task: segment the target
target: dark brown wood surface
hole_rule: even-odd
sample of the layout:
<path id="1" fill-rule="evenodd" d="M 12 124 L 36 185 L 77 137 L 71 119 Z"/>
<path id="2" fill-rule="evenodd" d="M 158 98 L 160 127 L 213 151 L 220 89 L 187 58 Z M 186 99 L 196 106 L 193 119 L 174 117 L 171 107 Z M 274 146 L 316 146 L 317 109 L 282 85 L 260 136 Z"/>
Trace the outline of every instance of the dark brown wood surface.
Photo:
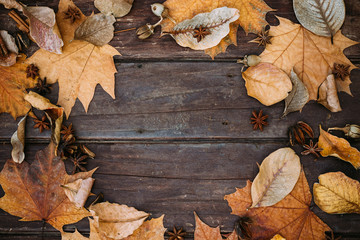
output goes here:
<path id="1" fill-rule="evenodd" d="M 239 65 L 235 63 L 236 59 L 248 54 L 260 53 L 264 49 L 247 42 L 254 38 L 253 34 L 246 35 L 240 28 L 238 35 L 238 46 L 230 46 L 225 54 L 218 55 L 214 61 L 201 51 L 195 51 L 178 46 L 170 37 L 159 38 L 159 28 L 156 35 L 142 42 L 136 38 L 134 31 L 117 34 L 111 43 L 123 55 L 114 59 L 117 69 L 115 95 L 115 101 L 98 86 L 87 114 L 78 100 L 75 105 L 68 121 L 73 123 L 78 139 L 96 153 L 96 158 L 89 161 L 87 168 L 100 167 L 95 174 L 94 193 L 104 192 L 105 200 L 129 205 L 148 212 L 155 218 L 165 213 L 165 227 L 180 226 L 185 228 L 191 240 L 194 229 L 193 211 L 197 212 L 203 221 L 213 227 L 219 225 L 224 233 L 232 231 L 236 216 L 230 214 L 231 210 L 223 199 L 224 195 L 234 192 L 236 187 L 244 187 L 247 179 L 253 180 L 258 171 L 256 163 L 260 163 L 270 152 L 287 145 L 287 128 L 300 120 L 308 122 L 318 134 L 318 124 L 325 128 L 353 123 L 360 124 L 360 70 L 355 70 L 351 73 L 353 98 L 343 93 L 339 95 L 343 112 L 332 113 L 315 102 L 308 103 L 301 113 L 293 113 L 280 120 L 284 105 L 283 101 L 271 107 L 264 107 L 256 100 L 247 96 Z M 0 210 L 0 239 L 41 239 L 41 232 L 45 239 L 60 239 L 59 233 L 49 225 L 38 222 L 20 222 L 17 218 Z M 301 160 L 311 188 L 321 173 L 341 171 L 360 181 L 360 173 L 349 164 L 334 158 L 322 158 L 317 161 L 311 156 L 302 156 Z M 323 212 L 314 204 L 313 211 L 337 233 L 341 234 L 344 239 L 360 239 L 360 215 L 330 215 Z M 151 0 L 136 0 L 129 15 L 118 20 L 115 26 L 116 30 L 138 27 L 148 22 L 154 23 L 158 20 L 150 11 Z M 9 114 L 0 114 L 0 167 L 10 158 L 11 147 L 10 138 L 18 125 Z M 358 0 L 346 0 L 347 16 L 342 30 L 345 35 L 353 40 L 360 41 L 360 5 Z M 27 125 L 26 159 L 31 163 L 36 151 L 46 146 L 49 139 L 49 132 L 39 133 L 30 119 Z M 268 13 L 267 20 L 272 24 L 277 24 L 276 15 L 296 21 L 291 0 L 266 0 L 268 4 L 278 12 Z M 253 131 L 249 119 L 253 109 L 263 109 L 269 116 L 269 125 L 263 132 Z M 0 28 L 15 31 L 14 22 L 7 16 L 8 10 L 0 7 Z M 345 51 L 350 60 L 360 67 L 360 46 L 354 46 Z M 74 0 L 86 15 L 96 10 L 91 0 Z M 84 220 L 74 225 L 65 226 L 65 230 L 72 231 L 75 226 L 83 233 L 89 233 L 88 222 Z M 56 9 L 57 1 L 23 1 L 30 5 L 47 5 Z M 58 90 L 56 84 L 48 97 L 56 104 Z M 352 140 L 351 144 L 360 149 L 360 142 Z M 36 46 L 31 46 L 30 53 L 36 50 Z M 302 149 L 296 146 L 296 150 L 299 155 Z"/>

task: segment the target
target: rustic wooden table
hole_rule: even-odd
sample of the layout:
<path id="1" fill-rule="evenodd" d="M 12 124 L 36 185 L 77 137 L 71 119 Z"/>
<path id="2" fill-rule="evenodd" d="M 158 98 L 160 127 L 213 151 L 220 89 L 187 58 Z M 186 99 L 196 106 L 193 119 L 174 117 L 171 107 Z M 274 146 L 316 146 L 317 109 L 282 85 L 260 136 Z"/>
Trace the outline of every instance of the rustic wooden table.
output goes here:
<path id="1" fill-rule="evenodd" d="M 73 123 L 78 139 L 96 153 L 96 158 L 89 161 L 87 168 L 100 167 L 94 175 L 96 179 L 93 193 L 104 192 L 105 200 L 129 205 L 148 212 L 155 218 L 165 213 L 165 227 L 183 226 L 191 240 L 194 229 L 194 210 L 210 226 L 220 225 L 223 233 L 231 232 L 237 217 L 232 214 L 223 196 L 235 191 L 235 187 L 244 187 L 247 179 L 253 180 L 258 171 L 256 163 L 262 161 L 270 152 L 287 145 L 287 128 L 300 120 L 308 122 L 318 134 L 318 125 L 325 127 L 340 126 L 350 123 L 360 124 L 360 70 L 355 70 L 351 73 L 353 97 L 342 93 L 339 95 L 343 112 L 333 114 L 317 103 L 311 102 L 305 106 L 302 113 L 294 113 L 283 119 L 279 119 L 284 106 L 282 102 L 267 108 L 256 100 L 247 96 L 239 65 L 234 62 L 246 54 L 260 54 L 263 49 L 247 41 L 254 39 L 253 33 L 246 36 L 243 30 L 238 31 L 238 46 L 230 46 L 225 54 L 218 55 L 214 61 L 202 52 L 180 47 L 168 36 L 159 38 L 159 28 L 155 36 L 144 41 L 138 40 L 134 31 L 117 34 L 111 43 L 123 55 L 115 58 L 117 70 L 115 101 L 98 86 L 87 114 L 78 100 L 68 121 Z M 49 225 L 43 226 L 43 222 L 19 222 L 19 218 L 0 211 L 0 239 L 40 239 L 41 231 L 45 239 L 60 239 L 59 232 Z M 311 156 L 304 156 L 301 160 L 311 187 L 320 174 L 333 171 L 342 171 L 352 178 L 360 180 L 360 173 L 349 164 L 334 158 L 323 158 L 317 161 Z M 337 233 L 341 233 L 344 239 L 360 239 L 360 215 L 330 215 L 323 212 L 314 204 L 313 211 Z M 149 9 L 154 0 L 135 0 L 131 13 L 114 24 L 116 30 L 138 27 L 148 22 L 154 23 L 158 20 Z M 345 0 L 347 14 L 342 30 L 345 36 L 360 42 L 360 0 Z M 18 125 L 9 114 L 0 114 L 0 168 L 11 155 L 10 137 Z M 33 160 L 36 151 L 44 147 L 49 140 L 49 132 L 40 133 L 32 128 L 33 122 L 28 120 L 26 153 L 28 162 Z M 267 20 L 273 25 L 278 24 L 275 14 L 296 21 L 291 0 L 266 0 L 269 6 L 278 11 L 267 14 Z M 249 119 L 253 109 L 263 109 L 269 116 L 269 125 L 263 132 L 253 131 Z M 15 32 L 15 24 L 7 14 L 8 10 L 0 7 L 0 28 Z M 349 59 L 360 67 L 360 46 L 355 46 L 344 51 Z M 95 10 L 92 0 L 74 0 L 79 8 L 88 15 Z M 25 0 L 25 4 L 50 6 L 56 10 L 58 1 L 35 1 Z M 87 220 L 75 224 L 81 233 L 89 233 Z M 56 103 L 58 90 L 57 83 L 48 97 Z M 351 141 L 355 147 L 360 148 L 360 141 Z M 74 225 L 69 225 L 64 228 L 72 232 Z M 37 47 L 32 47 L 29 52 L 34 52 Z M 297 154 L 302 150 L 296 147 Z"/>

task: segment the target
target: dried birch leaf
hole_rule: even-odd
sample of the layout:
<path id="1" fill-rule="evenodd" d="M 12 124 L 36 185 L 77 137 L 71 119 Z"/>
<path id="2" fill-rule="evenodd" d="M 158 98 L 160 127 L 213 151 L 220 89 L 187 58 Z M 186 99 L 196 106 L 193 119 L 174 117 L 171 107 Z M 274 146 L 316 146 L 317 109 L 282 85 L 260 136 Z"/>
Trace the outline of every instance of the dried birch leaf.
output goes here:
<path id="1" fill-rule="evenodd" d="M 290 92 L 292 88 L 291 80 L 286 73 L 277 67 L 269 63 L 259 63 L 257 66 L 249 67 L 246 71 L 242 73 L 242 76 L 246 82 L 245 87 L 246 85 L 247 93 L 248 95 L 255 98 L 265 105 L 268 106 L 272 105 L 284 99 L 288 96 L 288 92 Z"/>
<path id="2" fill-rule="evenodd" d="M 301 111 L 302 109 L 308 101 L 309 97 L 309 95 L 308 91 L 306 87 L 298 77 L 296 73 L 295 73 L 292 68 L 290 78 L 292 82 L 293 86 L 292 90 L 291 91 L 288 96 L 288 97 L 285 98 L 285 107 L 282 118 L 283 117 L 284 117 L 289 113 L 297 111 Z"/>
<path id="3" fill-rule="evenodd" d="M 334 43 L 332 44 L 329 38 L 318 36 L 307 30 L 299 24 L 296 24 L 285 18 L 278 17 L 280 24 L 277 26 L 271 26 L 269 32 L 272 37 L 272 44 L 267 44 L 266 48 L 260 56 L 263 62 L 271 63 L 280 68 L 288 74 L 290 74 L 292 68 L 305 85 L 309 92 L 310 100 L 317 100 L 318 93 L 318 89 L 321 84 L 328 75 L 329 70 L 333 67 L 334 63 L 350 65 L 349 71 L 356 68 L 343 53 L 344 49 L 358 43 L 351 40 L 342 35 L 339 30 L 334 37 Z M 351 82 L 348 75 L 342 89 L 344 90 L 348 89 L 345 85 L 349 85 Z"/>
<path id="4" fill-rule="evenodd" d="M 252 235 L 252 239 L 256 240 L 263 239 L 271 239 L 274 235 L 279 234 L 288 240 L 296 240 L 300 239 L 309 240 L 314 240 L 325 239 L 325 231 L 330 231 L 331 229 L 309 209 L 312 197 L 309 186 L 303 171 L 301 171 L 300 177 L 293 190 L 293 191 L 282 200 L 273 206 L 257 208 L 248 208 L 252 205 L 251 192 L 251 183 L 249 180 L 245 188 L 237 189 L 235 193 L 224 196 L 232 210 L 232 213 L 241 217 L 249 217 L 252 221 L 250 228 Z"/>
<path id="5" fill-rule="evenodd" d="M 318 143 L 318 147 L 323 149 L 320 153 L 323 157 L 332 156 L 339 158 L 343 160 L 351 163 L 356 169 L 360 169 L 360 152 L 355 148 L 351 147 L 348 141 L 343 138 L 340 138 L 333 135 L 323 130 L 320 125 L 320 134 Z"/>
<path id="6" fill-rule="evenodd" d="M 131 236 L 127 237 L 122 240 L 145 240 L 143 239 L 150 240 L 164 240 L 164 233 L 166 232 L 166 228 L 164 228 L 163 221 L 164 215 L 162 215 L 162 216 L 158 218 L 154 218 L 150 220 L 146 221 L 136 230 L 134 232 Z"/>
<path id="7" fill-rule="evenodd" d="M 258 175 L 254 179 L 251 189 L 252 203 L 252 207 L 262 207 L 271 206 L 279 202 L 291 192 L 298 180 L 301 170 L 300 159 L 291 148 L 280 148 L 266 157 L 260 166 Z"/>
<path id="8" fill-rule="evenodd" d="M 342 110 L 340 104 L 338 97 L 336 83 L 333 74 L 329 74 L 331 75 L 328 75 L 325 81 L 320 85 L 319 90 L 319 96 L 317 101 L 328 109 L 332 112 L 338 112 Z"/>
<path id="9" fill-rule="evenodd" d="M 53 53 L 62 54 L 61 50 L 63 43 L 59 30 L 56 24 L 55 15 L 54 11 L 47 7 L 24 7 L 23 9 L 24 15 L 28 17 L 30 22 L 29 26 L 30 32 L 31 37 L 35 40 L 39 47 L 44 49 L 50 52 L 55 52 Z"/>
<path id="10" fill-rule="evenodd" d="M 294 0 L 293 3 L 294 11 L 298 20 L 299 20 L 300 24 L 310 31 L 318 35 L 326 37 L 333 37 L 336 33 L 341 27 L 344 21 L 345 17 L 345 5 L 344 0 L 309 0 L 305 1 L 301 0 Z"/>
<path id="11" fill-rule="evenodd" d="M 5 8 L 10 9 L 14 8 L 21 12 L 23 11 L 23 8 L 21 4 L 20 4 L 15 0 L 0 0 L 0 4 L 3 4 Z"/>
<path id="12" fill-rule="evenodd" d="M 106 15 L 108 15 L 113 14 L 115 18 L 116 17 L 122 17 L 126 15 L 130 12 L 134 0 L 95 0 L 94 3 L 95 7 L 101 12 Z"/>
<path id="13" fill-rule="evenodd" d="M 188 47 L 192 49 L 198 50 L 202 50 L 217 46 L 224 37 L 229 34 L 230 30 L 230 23 L 234 22 L 239 18 L 240 14 L 239 10 L 232 8 L 222 7 L 206 13 L 201 13 L 190 19 L 185 20 L 177 24 L 170 32 L 171 36 L 175 39 L 178 44 L 183 47 Z"/>
<path id="14" fill-rule="evenodd" d="M 91 206 L 89 209 L 93 216 L 95 220 L 96 226 L 100 235 L 103 235 L 109 238 L 120 239 L 130 236 L 137 229 L 142 225 L 144 220 L 150 215 L 144 212 L 136 210 L 135 208 L 108 202 L 103 202 Z"/>
<path id="15" fill-rule="evenodd" d="M 212 228 L 207 225 L 203 222 L 201 220 L 196 213 L 197 212 L 194 212 L 195 218 L 195 223 L 196 225 L 194 235 L 194 240 L 222 240 L 222 237 L 220 233 L 220 227 Z"/>
<path id="16" fill-rule="evenodd" d="M 19 121 L 17 130 L 14 133 L 11 138 L 11 144 L 13 148 L 11 154 L 13 162 L 14 161 L 17 163 L 21 164 L 24 161 L 25 157 L 24 151 L 25 141 L 25 131 L 27 114 Z"/>
<path id="17" fill-rule="evenodd" d="M 319 176 L 319 183 L 315 183 L 313 189 L 314 197 L 314 201 L 319 208 L 325 212 L 330 214 L 334 214 L 355 213 L 360 214 L 360 185 L 359 181 L 354 180 L 348 177 L 342 172 L 330 172 Z"/>
<path id="18" fill-rule="evenodd" d="M 116 21 L 113 15 L 107 16 L 101 13 L 88 17 L 77 29 L 76 28 L 74 39 L 79 40 L 83 40 L 95 45 L 96 46 L 102 46 L 110 42 L 114 35 L 114 28 L 113 23 L 117 22 Z"/>

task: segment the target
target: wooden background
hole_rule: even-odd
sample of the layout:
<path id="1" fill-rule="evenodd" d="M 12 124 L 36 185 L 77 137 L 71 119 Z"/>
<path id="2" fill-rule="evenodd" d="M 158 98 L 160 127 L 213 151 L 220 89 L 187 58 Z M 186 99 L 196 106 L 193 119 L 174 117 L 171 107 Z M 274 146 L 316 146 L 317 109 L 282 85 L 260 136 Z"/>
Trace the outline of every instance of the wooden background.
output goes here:
<path id="1" fill-rule="evenodd" d="M 96 179 L 93 193 L 103 192 L 106 200 L 128 205 L 150 213 L 154 218 L 165 214 L 164 227 L 183 226 L 188 233 L 188 239 L 193 238 L 194 224 L 193 210 L 197 212 L 203 221 L 213 227 L 220 225 L 223 233 L 231 232 L 237 217 L 230 214 L 231 210 L 223 199 L 224 195 L 234 192 L 236 187 L 243 188 L 247 179 L 253 180 L 258 171 L 256 163 L 260 163 L 268 154 L 281 147 L 287 146 L 287 128 L 300 120 L 308 122 L 315 130 L 317 135 L 319 123 L 325 128 L 353 123 L 360 124 L 360 70 L 355 70 L 351 72 L 353 98 L 343 93 L 339 95 L 343 112 L 333 114 L 317 103 L 311 102 L 305 106 L 302 113 L 293 113 L 280 120 L 284 102 L 268 107 L 262 106 L 258 101 L 247 96 L 237 59 L 247 54 L 259 54 L 264 49 L 248 41 L 254 38 L 253 34 L 246 35 L 241 28 L 238 32 L 238 46 L 230 46 L 225 54 L 218 55 L 214 61 L 202 52 L 179 47 L 170 36 L 159 38 L 160 29 L 156 29 L 156 33 L 152 38 L 142 41 L 137 39 L 134 31 L 117 34 L 111 43 L 122 55 L 115 58 L 117 70 L 115 101 L 98 86 L 87 114 L 78 100 L 67 123 L 72 122 L 79 141 L 86 144 L 96 154 L 96 158 L 89 161 L 87 169 L 100 167 L 94 175 Z M 17 218 L 0 210 L 0 239 L 40 239 L 43 224 L 39 222 L 19 222 Z M 316 162 L 312 156 L 300 157 L 311 188 L 320 174 L 333 171 L 343 171 L 350 177 L 360 180 L 360 174 L 349 164 L 334 158 L 321 158 Z M 313 211 L 337 233 L 345 239 L 360 239 L 360 215 L 330 215 L 323 212 L 314 204 Z M 150 9 L 153 0 L 136 0 L 129 15 L 118 20 L 114 29 L 120 30 L 157 22 Z M 347 14 L 342 30 L 345 36 L 360 42 L 360 0 L 345 0 Z M 11 148 L 10 137 L 18 125 L 9 114 L 0 114 L 0 168 L 10 157 Z M 32 128 L 33 124 L 31 119 L 27 125 L 26 160 L 31 162 L 37 150 L 45 147 L 49 140 L 50 132 L 46 131 L 41 134 Z M 278 24 L 275 14 L 297 22 L 292 9 L 292 0 L 267 0 L 268 5 L 278 11 L 267 14 L 267 20 L 273 25 Z M 249 119 L 253 109 L 263 109 L 269 116 L 269 125 L 263 132 L 253 131 Z M 0 28 L 15 32 L 15 24 L 7 15 L 8 11 L 0 6 Z M 344 51 L 351 61 L 360 67 L 360 46 L 355 46 Z M 75 4 L 87 15 L 96 10 L 91 0 L 75 0 Z M 45 239 L 60 239 L 59 233 L 49 225 L 45 225 L 42 233 Z M 22 2 L 30 5 L 49 6 L 57 10 L 57 1 L 27 1 Z M 89 233 L 87 220 L 74 224 L 83 233 Z M 48 97 L 56 104 L 58 88 L 55 84 L 52 92 Z M 351 141 L 353 146 L 360 148 L 360 141 Z M 74 225 L 67 225 L 64 230 L 73 231 Z M 301 147 L 296 147 L 297 154 L 301 153 Z M 38 48 L 32 46 L 30 54 Z"/>

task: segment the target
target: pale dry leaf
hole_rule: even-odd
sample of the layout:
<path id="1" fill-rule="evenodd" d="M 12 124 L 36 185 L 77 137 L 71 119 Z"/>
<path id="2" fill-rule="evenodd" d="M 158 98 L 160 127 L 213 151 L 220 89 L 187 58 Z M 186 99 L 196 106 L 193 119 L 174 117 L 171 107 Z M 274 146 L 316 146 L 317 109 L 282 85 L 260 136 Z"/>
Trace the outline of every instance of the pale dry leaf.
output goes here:
<path id="1" fill-rule="evenodd" d="M 301 111 L 302 109 L 308 101 L 309 97 L 309 95 L 308 91 L 306 87 L 298 77 L 296 73 L 295 73 L 292 68 L 290 77 L 293 86 L 291 91 L 288 96 L 288 97 L 285 98 L 285 106 L 283 114 L 282 118 L 283 117 L 284 117 L 289 113 L 297 111 Z"/>
<path id="2" fill-rule="evenodd" d="M 4 30 L 0 30 L 0 34 L 2 38 L 7 49 L 8 50 L 17 54 L 18 54 L 19 51 L 14 38 L 6 31 Z"/>
<path id="3" fill-rule="evenodd" d="M 195 223 L 196 225 L 194 235 L 194 240 L 222 240 L 222 237 L 220 233 L 220 227 L 213 228 L 207 225 L 202 221 L 201 220 L 196 213 L 197 212 L 194 212 L 195 218 Z"/>
<path id="4" fill-rule="evenodd" d="M 176 25 L 174 27 L 170 32 L 171 36 L 175 39 L 178 44 L 183 47 L 188 47 L 192 49 L 198 50 L 202 50 L 217 46 L 224 37 L 229 34 L 230 30 L 230 23 L 234 22 L 239 18 L 240 14 L 239 10 L 234 8 L 223 7 L 212 10 L 211 12 L 201 13 L 195 16 L 191 19 L 184 20 Z"/>
<path id="5" fill-rule="evenodd" d="M 294 151 L 290 148 L 280 148 L 265 158 L 259 168 L 259 172 L 255 178 L 251 187 L 252 205 L 251 207 L 262 207 L 271 206 L 277 203 L 287 196 L 293 189 L 299 178 L 301 169 L 300 159 Z"/>
<path id="6" fill-rule="evenodd" d="M 5 49 L 2 50 L 2 57 L 0 57 L 0 66 L 3 66 L 8 67 L 13 65 L 16 63 L 18 54 L 18 48 L 15 42 L 15 40 L 7 31 L 3 30 L 0 31 L 1 44 L 5 46 L 0 47 L 2 48 L 1 49 L 4 47 Z"/>
<path id="7" fill-rule="evenodd" d="M 113 14 L 115 18 L 116 17 L 122 17 L 126 15 L 130 12 L 134 0 L 95 0 L 94 3 L 95 6 L 98 10 L 106 15 L 108 15 Z"/>
<path id="8" fill-rule="evenodd" d="M 89 17 L 76 29 L 74 39 L 79 40 L 87 41 L 96 46 L 103 46 L 111 41 L 114 35 L 114 27 L 113 25 L 116 21 L 113 15 L 107 16 L 102 13 L 98 13 Z"/>
<path id="9" fill-rule="evenodd" d="M 271 63 L 280 68 L 288 74 L 290 74 L 292 68 L 305 85 L 309 92 L 309 100 L 317 100 L 318 93 L 318 89 L 321 84 L 328 75 L 329 70 L 333 67 L 334 63 L 350 65 L 349 71 L 356 68 L 343 53 L 344 49 L 349 47 L 358 43 L 349 39 L 342 35 L 339 30 L 335 35 L 333 45 L 330 38 L 318 36 L 307 30 L 299 24 L 296 24 L 285 18 L 278 17 L 280 24 L 277 26 L 270 26 L 269 35 L 272 36 L 271 40 L 272 44 L 267 44 L 265 50 L 260 56 L 263 62 Z M 351 95 L 348 86 L 351 82 L 348 75 L 345 79 L 342 89 Z"/>
<path id="10" fill-rule="evenodd" d="M 328 109 L 332 112 L 338 112 L 342 110 L 340 104 L 337 92 L 337 89 L 335 79 L 333 74 L 329 74 L 331 75 L 328 75 L 325 81 L 320 85 L 319 90 L 319 96 L 317 101 Z"/>
<path id="11" fill-rule="evenodd" d="M 25 131 L 27 114 L 19 121 L 17 129 L 14 133 L 11 138 L 11 144 L 13 148 L 11 152 L 12 160 L 20 164 L 24 161 L 25 157 L 24 149 L 25 145 Z"/>
<path id="12" fill-rule="evenodd" d="M 277 67 L 269 63 L 260 63 L 255 66 L 250 67 L 242 73 L 242 76 L 246 82 L 245 87 L 246 85 L 247 93 L 248 95 L 255 98 L 265 105 L 268 106 L 272 105 L 286 98 L 293 87 L 290 79 L 286 73 Z"/>
<path id="13" fill-rule="evenodd" d="M 23 8 L 21 4 L 20 4 L 15 0 L 0 0 L 0 4 L 3 4 L 5 8 L 10 9 L 14 8 L 21 12 L 23 11 Z"/>
<path id="14" fill-rule="evenodd" d="M 356 169 L 360 169 L 360 153 L 356 148 L 352 147 L 351 146 L 349 142 L 343 138 L 340 138 L 333 135 L 323 130 L 320 125 L 320 134 L 318 143 L 318 147 L 323 149 L 320 153 L 323 157 L 332 156 L 333 156 L 348 162 L 352 164 Z"/>
<path id="15" fill-rule="evenodd" d="M 30 36 L 35 40 L 39 47 L 44 49 L 50 52 L 53 52 L 58 54 L 62 53 L 61 49 L 63 45 L 63 41 L 62 41 L 60 33 L 56 23 L 54 11 L 50 8 L 46 7 L 24 7 L 23 10 L 25 16 L 27 16 L 30 22 L 29 26 L 30 30 Z"/>
<path id="16" fill-rule="evenodd" d="M 166 229 L 163 224 L 164 215 L 162 215 L 162 216 L 158 218 L 154 218 L 150 220 L 145 221 L 138 229 L 134 231 L 134 233 L 128 237 L 123 239 L 124 240 L 145 240 L 143 239 L 150 240 L 164 240 L 164 234 L 166 231 Z"/>
<path id="17" fill-rule="evenodd" d="M 98 226 L 99 234 L 111 238 L 117 239 L 121 239 L 130 236 L 137 229 L 142 225 L 144 220 L 150 215 L 144 212 L 136 210 L 135 208 L 108 202 L 103 202 L 90 206 L 89 209 L 95 220 Z"/>
<path id="18" fill-rule="evenodd" d="M 330 214 L 334 214 L 355 213 L 360 214 L 360 182 L 348 177 L 342 172 L 330 172 L 319 176 L 319 183 L 315 183 L 313 189 L 314 197 L 314 201 L 319 208 L 325 212 Z"/>
<path id="19" fill-rule="evenodd" d="M 333 37 L 336 33 L 341 27 L 344 21 L 345 17 L 345 5 L 344 0 L 306 0 L 308 1 L 300 0 L 294 0 L 293 5 L 295 14 L 301 25 L 312 32 L 318 35 L 328 37 Z"/>

